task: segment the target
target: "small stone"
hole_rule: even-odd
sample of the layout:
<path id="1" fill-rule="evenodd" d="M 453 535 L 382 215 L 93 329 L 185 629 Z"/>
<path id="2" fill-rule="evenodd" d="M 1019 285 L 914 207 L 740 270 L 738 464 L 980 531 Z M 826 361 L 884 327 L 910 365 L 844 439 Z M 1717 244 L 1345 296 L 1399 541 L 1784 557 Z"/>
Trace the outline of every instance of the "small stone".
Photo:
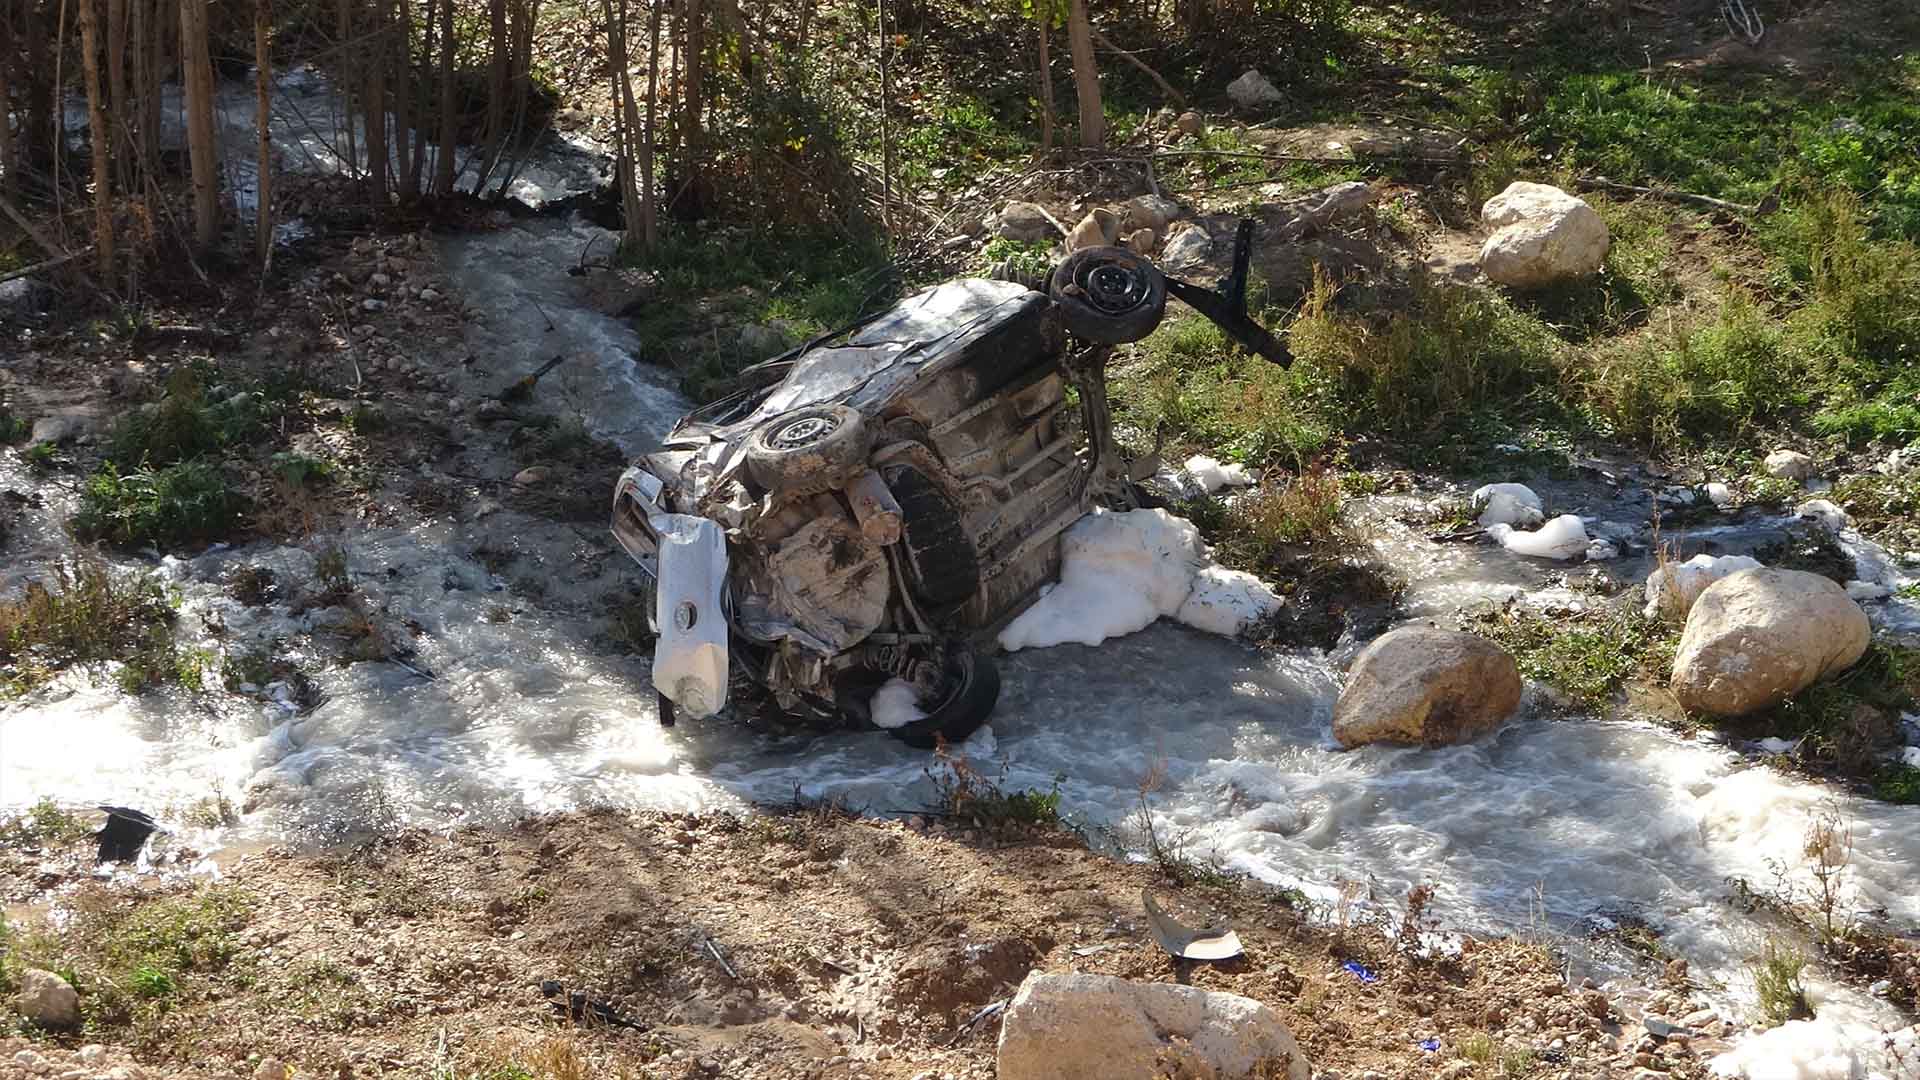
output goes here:
<path id="1" fill-rule="evenodd" d="M 108 1055 L 107 1047 L 101 1044 L 89 1044 L 80 1048 L 78 1055 L 83 1064 L 96 1065 L 102 1062 Z"/>
<path id="2" fill-rule="evenodd" d="M 1582 990 L 1579 996 L 1581 1006 L 1591 1015 L 1600 1019 L 1605 1019 L 1609 1013 L 1609 1004 L 1604 994 L 1597 990 Z"/>
<path id="3" fill-rule="evenodd" d="M 1060 235 L 1042 208 L 1032 203 L 1017 201 L 1006 204 L 998 216 L 995 231 L 999 237 L 1020 242 L 1036 242 L 1055 239 Z"/>
<path id="4" fill-rule="evenodd" d="M 1200 133 L 1204 128 L 1204 120 L 1197 112 L 1188 111 L 1180 114 L 1175 123 L 1176 130 L 1183 135 L 1192 135 Z"/>
<path id="5" fill-rule="evenodd" d="M 380 289 L 388 288 L 392 283 L 392 279 L 388 274 L 376 272 L 370 276 L 369 283 L 374 287 Z"/>
<path id="6" fill-rule="evenodd" d="M 293 1074 L 291 1069 L 277 1058 L 269 1056 L 261 1061 L 253 1073 L 254 1080 L 290 1080 Z"/>
<path id="7" fill-rule="evenodd" d="M 382 300 L 369 298 L 362 301 L 360 306 L 364 311 L 371 312 L 380 312 L 385 310 L 387 306 L 386 302 Z"/>
<path id="8" fill-rule="evenodd" d="M 18 993 L 13 998 L 14 1009 L 32 1024 L 43 1029 L 56 1030 L 74 1027 L 79 1024 L 78 994 L 66 980 L 57 974 L 39 969 L 27 969 L 20 976 Z"/>
<path id="9" fill-rule="evenodd" d="M 441 294 L 437 291 L 431 288 L 425 288 L 420 291 L 419 298 L 423 303 L 433 303 L 438 302 L 441 298 Z"/>
<path id="10" fill-rule="evenodd" d="M 45 1058 L 31 1050 L 21 1050 L 14 1055 L 13 1059 L 14 1065 L 29 1075 L 45 1075 L 52 1068 Z"/>
<path id="11" fill-rule="evenodd" d="M 458 413 L 464 410 L 464 402 L 461 398 L 455 397 L 447 400 L 447 408 L 450 413 Z"/>
<path id="12" fill-rule="evenodd" d="M 1808 455 L 1789 449 L 1777 449 L 1767 455 L 1763 462 L 1763 469 L 1771 476 L 1782 479 L 1804 481 L 1812 477 L 1814 470 L 1814 462 Z"/>
<path id="13" fill-rule="evenodd" d="M 1233 104 L 1242 109 L 1251 110 L 1265 108 L 1281 104 L 1285 101 L 1284 95 L 1257 69 L 1250 69 L 1228 85 L 1226 93 Z"/>
<path id="14" fill-rule="evenodd" d="M 553 471 L 551 467 L 543 465 L 535 465 L 522 470 L 513 477 L 513 483 L 518 486 L 534 486 L 544 484 L 551 479 Z"/>

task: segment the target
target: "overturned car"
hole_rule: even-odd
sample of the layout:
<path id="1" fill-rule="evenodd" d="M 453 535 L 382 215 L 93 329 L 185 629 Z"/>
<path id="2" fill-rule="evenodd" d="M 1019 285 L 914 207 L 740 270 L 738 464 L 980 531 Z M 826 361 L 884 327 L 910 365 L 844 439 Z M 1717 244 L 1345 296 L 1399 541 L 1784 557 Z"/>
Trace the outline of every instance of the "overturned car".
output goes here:
<path id="1" fill-rule="evenodd" d="M 784 711 L 835 724 L 885 728 L 916 746 L 963 739 L 988 717 L 1000 693 L 996 668 L 979 646 L 1029 605 L 1060 570 L 1060 534 L 1097 504 L 1131 509 L 1138 493 L 1110 434 L 1105 367 L 1113 346 L 1145 337 L 1160 323 L 1169 293 L 1198 309 L 1248 348 L 1286 364 L 1285 348 L 1247 316 L 1244 295 L 1253 222 L 1241 222 L 1231 274 L 1215 292 L 1166 276 L 1142 256 L 1112 246 L 1076 250 L 1039 282 L 963 278 L 927 289 L 869 320 L 819 338 L 744 372 L 741 391 L 694 411 L 618 479 L 612 531 L 653 585 L 654 678 L 663 723 L 721 711 L 735 677 L 758 683 Z"/>

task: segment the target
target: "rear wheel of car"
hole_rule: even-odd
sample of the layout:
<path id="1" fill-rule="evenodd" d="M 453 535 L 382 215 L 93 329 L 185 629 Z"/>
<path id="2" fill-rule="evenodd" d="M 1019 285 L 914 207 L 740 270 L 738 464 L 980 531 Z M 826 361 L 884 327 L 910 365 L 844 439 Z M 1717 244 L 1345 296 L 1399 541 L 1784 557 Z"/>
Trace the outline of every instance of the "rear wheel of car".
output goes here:
<path id="1" fill-rule="evenodd" d="M 755 430 L 746 449 L 746 464 L 751 477 L 769 492 L 802 493 L 830 490 L 864 468 L 869 447 L 863 419 L 857 410 L 841 404 L 799 409 L 776 416 Z"/>
<path id="2" fill-rule="evenodd" d="M 925 718 L 890 730 L 893 736 L 918 749 L 933 749 L 941 740 L 951 744 L 962 742 L 971 735 L 990 717 L 1000 695 L 1001 681 L 994 661 L 957 642 L 948 649 L 945 668 L 944 696 L 938 705 L 929 710 Z"/>
<path id="3" fill-rule="evenodd" d="M 1165 277 L 1147 258 L 1121 247 L 1088 247 L 1072 253 L 1053 271 L 1048 292 L 1060 310 L 1065 328 L 1084 342 L 1112 345 L 1141 340 L 1157 328 L 1163 317 L 1167 293 Z"/>
<path id="4" fill-rule="evenodd" d="M 965 530 L 959 511 L 937 484 L 919 470 L 906 465 L 887 469 L 884 478 L 902 512 L 902 540 L 914 578 L 910 584 L 917 599 L 932 608 L 943 608 L 966 601 L 979 587 L 979 557 Z"/>

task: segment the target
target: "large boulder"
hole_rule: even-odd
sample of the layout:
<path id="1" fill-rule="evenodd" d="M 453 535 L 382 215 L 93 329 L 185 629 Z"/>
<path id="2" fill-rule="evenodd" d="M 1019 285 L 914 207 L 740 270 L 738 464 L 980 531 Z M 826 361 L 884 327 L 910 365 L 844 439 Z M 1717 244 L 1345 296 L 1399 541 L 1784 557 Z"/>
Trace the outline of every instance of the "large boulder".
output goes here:
<path id="1" fill-rule="evenodd" d="M 1862 657 L 1870 640 L 1868 617 L 1840 585 L 1825 577 L 1802 571 L 1761 568 L 1739 571 L 1709 585 L 1694 601 L 1673 664 L 1670 687 L 1680 704 L 1689 709 L 1718 716 L 1738 716 L 1773 706 L 1828 676 L 1848 669 Z"/>
<path id="2" fill-rule="evenodd" d="M 1031 973 L 1007 1008 L 998 1046 L 998 1080 L 1113 1080 L 1117 1078 L 1175 1076 L 1236 1080 L 1254 1077 L 1291 1080 L 1309 1080 L 1311 1067 L 1284 1022 L 1269 1007 L 1244 996 L 1166 983 L 1140 983 L 1105 975 Z"/>
<path id="3" fill-rule="evenodd" d="M 1591 276 L 1601 268 L 1611 243 L 1605 220 L 1586 202 L 1554 186 L 1517 181 L 1483 205 L 1482 220 L 1495 230 L 1483 244 L 1480 254 L 1480 269 L 1491 280 L 1514 288 L 1531 289 Z"/>
<path id="4" fill-rule="evenodd" d="M 1019 242 L 1033 242 L 1053 240 L 1060 235 L 1054 223 L 1042 208 L 1030 202 L 1014 201 L 1007 204 L 1000 212 L 995 221 L 994 230 L 998 237 Z"/>
<path id="5" fill-rule="evenodd" d="M 44 1030 L 63 1030 L 77 1027 L 80 1023 L 79 1000 L 76 990 L 60 975 L 40 969 L 25 969 L 19 980 L 19 988 L 12 1000 L 13 1008 L 31 1024 Z"/>
<path id="6" fill-rule="evenodd" d="M 1446 745 L 1461 743 L 1500 726 L 1519 704 L 1523 685 L 1514 659 L 1496 644 L 1473 634 L 1423 625 L 1398 627 L 1372 642 L 1355 660 L 1334 709 L 1333 736 L 1345 748 L 1377 742 Z"/>
<path id="7" fill-rule="evenodd" d="M 1254 110 L 1272 107 L 1284 103 L 1285 97 L 1258 69 L 1250 69 L 1228 85 L 1226 92 L 1233 104 L 1241 109 Z"/>

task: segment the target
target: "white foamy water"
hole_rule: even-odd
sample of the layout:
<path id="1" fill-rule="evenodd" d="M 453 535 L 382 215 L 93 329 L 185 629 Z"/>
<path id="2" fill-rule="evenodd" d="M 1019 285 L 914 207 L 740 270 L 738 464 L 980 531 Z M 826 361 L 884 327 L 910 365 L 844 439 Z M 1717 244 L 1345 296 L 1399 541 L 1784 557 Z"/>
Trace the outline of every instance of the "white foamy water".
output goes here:
<path id="1" fill-rule="evenodd" d="M 833 796 L 873 813 L 913 812 L 932 798 L 927 756 L 878 734 L 774 738 L 725 719 L 658 727 L 645 659 L 604 640 L 604 608 L 627 593 L 634 571 L 619 558 L 593 558 L 573 528 L 490 506 L 481 494 L 450 519 L 340 535 L 356 584 L 415 651 L 405 667 L 387 662 L 328 667 L 327 613 L 249 610 L 227 597 L 221 582 L 234 565 L 272 565 L 291 583 L 312 579 L 312 553 L 291 549 L 222 551 L 166 567 L 183 595 L 182 634 L 205 641 L 204 617 L 217 615 L 234 643 L 278 638 L 309 661 L 326 700 L 306 714 L 223 695 L 127 697 L 78 675 L 0 710 L 0 806 L 17 807 L 44 796 L 67 802 L 115 801 L 169 814 L 219 792 L 247 810 L 236 834 L 326 842 L 405 825 L 440 827 L 594 805 L 700 810 Z M 1322 656 L 1263 653 L 1164 621 L 1101 646 L 1032 649 L 1000 658 L 1005 691 L 989 732 L 968 745 L 977 765 L 1012 788 L 1061 786 L 1063 808 L 1087 823 L 1120 823 L 1139 807 L 1142 782 L 1159 775 L 1152 812 L 1200 857 L 1325 898 L 1358 881 L 1387 907 L 1420 882 L 1437 886 L 1437 913 L 1456 929 L 1524 932 L 1542 903 L 1549 928 L 1578 938 L 1593 916 L 1642 918 L 1736 1011 L 1752 996 L 1744 966 L 1766 929 L 1727 903 L 1729 877 L 1769 882 L 1772 863 L 1800 866 L 1804 832 L 1837 792 L 1754 766 L 1732 750 L 1629 720 L 1550 720 L 1526 713 L 1500 732 L 1461 748 L 1336 750 L 1327 733 L 1339 675 Z M 489 312 L 458 347 L 481 355 L 491 373 L 564 352 L 570 359 L 540 384 L 541 399 L 634 453 L 647 448 L 686 406 L 628 327 L 582 308 L 565 272 L 597 229 L 538 220 L 447 243 L 442 255 L 462 297 Z M 1378 546 L 1413 582 L 1412 608 L 1433 613 L 1513 595 L 1575 599 L 1544 567 L 1488 544 L 1436 545 L 1389 528 Z M 1897 924 L 1920 921 L 1920 809 L 1860 801 L 1842 806 L 1856 845 L 1849 876 L 1858 909 L 1884 908 Z M 1895 1017 L 1865 995 L 1820 983 L 1816 991 L 1856 1044 Z M 14 541 L 7 585 L 65 549 L 58 532 L 42 528 Z M 1884 626 L 1912 625 L 1913 606 L 1894 599 L 1873 609 Z M 60 495 L 7 460 L 0 484 Z M 1626 577 L 1645 569 L 1632 560 L 1611 568 Z"/>

